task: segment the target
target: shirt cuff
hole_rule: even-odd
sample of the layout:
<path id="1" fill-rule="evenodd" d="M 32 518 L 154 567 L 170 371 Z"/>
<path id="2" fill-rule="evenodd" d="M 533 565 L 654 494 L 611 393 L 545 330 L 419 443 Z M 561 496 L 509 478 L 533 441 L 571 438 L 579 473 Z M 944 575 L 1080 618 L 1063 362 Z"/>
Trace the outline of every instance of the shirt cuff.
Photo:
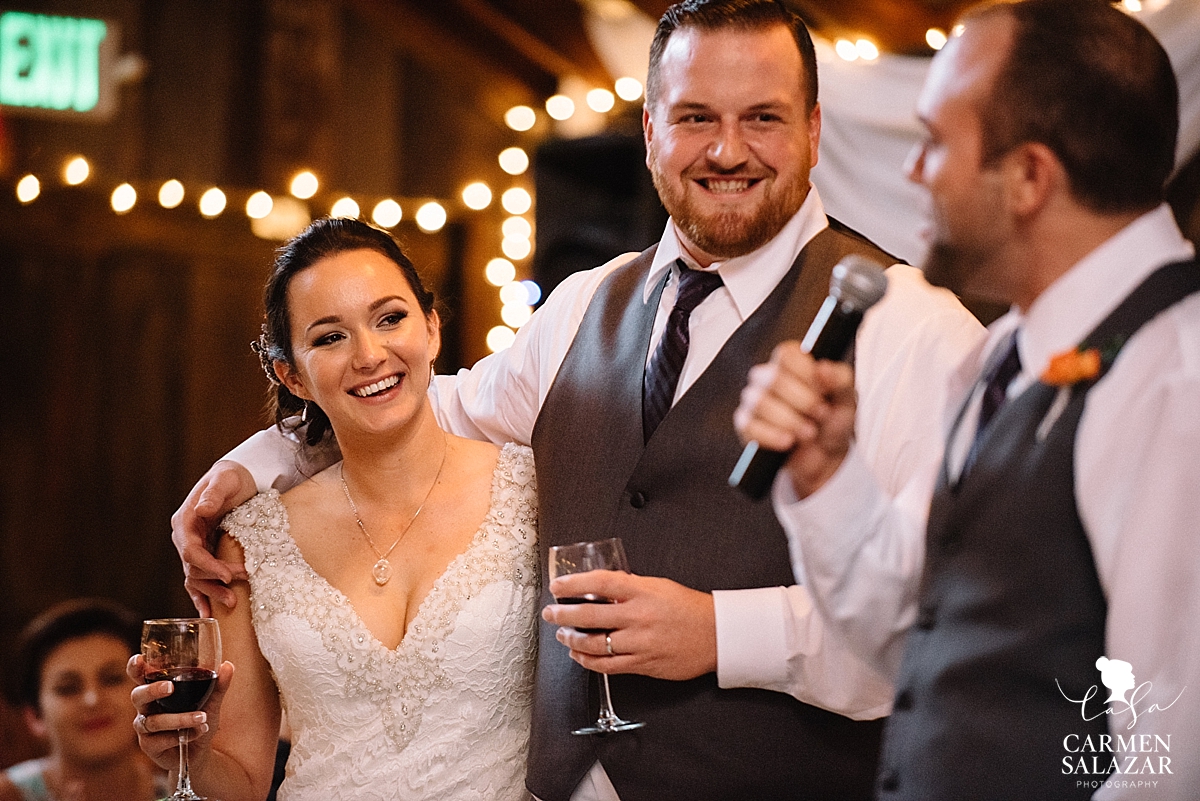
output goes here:
<path id="1" fill-rule="evenodd" d="M 792 483 L 781 475 L 773 486 L 772 501 L 777 517 L 788 537 L 794 572 L 799 583 L 806 584 L 805 567 L 799 546 L 802 531 L 816 532 L 807 540 L 819 545 L 826 557 L 847 557 L 861 547 L 863 541 L 886 512 L 888 500 L 881 490 L 873 473 L 858 449 L 852 446 L 836 472 L 818 491 L 803 499 L 797 499 Z"/>
<path id="2" fill-rule="evenodd" d="M 789 640 L 785 622 L 786 591 L 782 586 L 739 590 L 713 591 L 717 644 L 717 675 L 720 688 L 744 687 L 777 690 L 788 685 L 788 657 L 785 645 Z"/>
<path id="3" fill-rule="evenodd" d="M 282 433 L 275 426 L 254 434 L 224 456 L 222 460 L 235 462 L 248 470 L 254 479 L 258 493 L 273 488 L 283 491 L 294 485 L 297 472 L 297 451 L 299 444 L 294 435 Z"/>

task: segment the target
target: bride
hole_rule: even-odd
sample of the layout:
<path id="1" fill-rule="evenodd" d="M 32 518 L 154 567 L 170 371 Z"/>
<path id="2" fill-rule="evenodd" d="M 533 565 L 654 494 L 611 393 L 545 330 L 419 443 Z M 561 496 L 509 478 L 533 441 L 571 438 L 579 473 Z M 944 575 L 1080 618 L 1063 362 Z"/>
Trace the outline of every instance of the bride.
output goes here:
<path id="1" fill-rule="evenodd" d="M 538 575 L 535 538 L 536 500 L 531 450 L 511 444 L 501 448 L 448 435 L 438 426 L 426 395 L 440 341 L 438 314 L 411 263 L 388 234 L 359 221 L 324 218 L 282 248 L 266 290 L 267 323 L 257 348 L 276 383 L 277 421 L 302 412 L 310 447 L 334 437 L 344 459 L 285 493 L 263 492 L 226 516 L 219 557 L 245 563 L 249 581 L 236 584 L 237 606 L 215 605 L 227 656 L 213 696 L 200 714 L 152 714 L 151 702 L 169 693 L 169 681 L 142 686 L 133 691 L 142 749 L 164 768 L 176 764 L 177 728 L 194 728 L 191 779 L 198 792 L 228 801 L 264 798 L 269 787 L 282 704 L 292 730 L 292 750 L 279 800 L 526 798 L 523 783 L 530 710 Z M 141 680 L 141 662 L 136 659 L 129 669 Z"/>

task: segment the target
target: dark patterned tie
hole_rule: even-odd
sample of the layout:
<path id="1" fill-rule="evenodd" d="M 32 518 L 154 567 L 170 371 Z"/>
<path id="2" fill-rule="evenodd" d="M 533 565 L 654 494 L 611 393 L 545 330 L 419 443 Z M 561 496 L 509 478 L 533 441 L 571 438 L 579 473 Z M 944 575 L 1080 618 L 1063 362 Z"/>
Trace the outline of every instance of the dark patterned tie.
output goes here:
<path id="1" fill-rule="evenodd" d="M 689 269 L 680 259 L 676 261 L 680 274 L 680 282 L 675 304 L 670 313 L 660 342 L 645 372 L 643 391 L 643 424 L 645 442 L 649 439 L 671 406 L 689 345 L 689 319 L 692 312 L 706 297 L 723 284 L 718 274 Z"/>
<path id="2" fill-rule="evenodd" d="M 1006 401 L 1008 386 L 1021 370 L 1015 330 L 1009 340 L 1003 358 L 998 361 L 993 358 L 989 377 L 985 386 L 982 398 L 978 423 L 973 441 L 962 471 L 964 475 L 975 460 L 983 435 L 989 424 Z"/>

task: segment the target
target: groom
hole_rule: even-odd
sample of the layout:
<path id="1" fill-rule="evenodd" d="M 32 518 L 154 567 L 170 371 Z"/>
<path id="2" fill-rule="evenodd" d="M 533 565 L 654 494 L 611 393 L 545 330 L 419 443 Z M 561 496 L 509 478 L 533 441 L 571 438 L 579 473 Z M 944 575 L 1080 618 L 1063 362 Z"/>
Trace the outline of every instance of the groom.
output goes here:
<path id="1" fill-rule="evenodd" d="M 808 174 L 817 159 L 820 123 L 813 44 L 800 19 L 772 0 L 688 0 L 665 13 L 652 47 L 644 122 L 649 168 L 672 220 L 656 248 L 568 278 L 519 333 L 513 346 L 433 385 L 430 395 L 443 427 L 460 435 L 533 444 L 538 469 L 541 546 L 619 535 L 636 574 L 582 574 L 547 588 L 536 683 L 527 786 L 540 799 L 864 799 L 870 797 L 883 715 L 889 710 L 891 686 L 820 625 L 805 587 L 795 585 L 785 538 L 768 504 L 753 503 L 725 483 L 740 450 L 730 423 L 746 370 L 768 356 L 775 341 L 802 335 L 828 292 L 830 270 L 847 253 L 865 254 L 887 265 L 894 261 L 863 238 L 828 220 Z M 889 269 L 890 293 L 865 320 L 857 344 L 863 440 L 889 487 L 899 491 L 939 454 L 937 424 L 923 409 L 940 401 L 937 380 L 976 342 L 981 328 L 949 294 L 928 288 L 918 271 L 900 264 Z M 204 553 L 202 536 L 231 503 L 245 463 L 263 489 L 291 470 L 293 455 L 280 435 L 266 431 L 235 451 L 202 479 L 174 518 L 174 532 L 199 606 L 208 594 L 222 601 L 234 570 Z M 640 730 L 603 737 L 573 737 L 570 732 L 596 718 L 596 678 L 590 671 L 610 672 L 617 711 L 647 724 Z M 554 595 L 595 592 L 619 603 L 571 606 L 553 604 Z M 605 628 L 609 635 L 582 633 L 579 628 Z"/>

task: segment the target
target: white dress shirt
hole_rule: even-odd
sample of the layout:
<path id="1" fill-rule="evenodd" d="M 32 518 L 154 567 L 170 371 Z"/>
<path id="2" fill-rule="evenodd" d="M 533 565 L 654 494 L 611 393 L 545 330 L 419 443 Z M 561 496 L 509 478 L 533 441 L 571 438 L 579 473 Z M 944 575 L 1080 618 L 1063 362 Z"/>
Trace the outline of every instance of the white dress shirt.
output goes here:
<path id="1" fill-rule="evenodd" d="M 884 300 L 867 313 L 856 343 L 856 370 L 860 400 L 857 430 L 861 451 L 891 492 L 903 492 L 914 479 L 925 481 L 920 466 L 940 459 L 943 427 L 926 410 L 942 407 L 946 375 L 981 338 L 983 329 L 949 293 L 931 288 L 915 268 L 897 264 L 888 270 L 889 288 Z M 721 687 L 753 687 L 788 693 L 797 699 L 857 719 L 874 719 L 889 712 L 893 687 L 888 677 L 841 645 L 839 637 L 824 628 L 805 586 L 794 586 L 713 592 L 718 646 L 718 680 Z M 637 254 L 626 254 L 600 267 L 568 276 L 519 332 L 512 346 L 452 375 L 437 376 L 429 394 L 441 425 L 454 434 L 491 441 L 529 443 L 537 416 L 597 287 L 613 270 Z M 803 246 L 828 225 L 820 199 L 813 188 L 799 211 L 776 237 L 754 253 L 713 264 L 725 283 L 691 314 L 690 345 L 675 398 L 687 391 L 742 322 L 753 313 L 791 267 Z M 226 456 L 248 468 L 261 489 L 286 487 L 296 482 L 295 441 L 268 428 Z M 673 223 L 669 222 L 654 258 L 643 296 L 648 300 L 658 280 L 684 254 Z M 674 300 L 677 274 L 660 297 L 650 352 L 655 348 Z"/>
<path id="2" fill-rule="evenodd" d="M 1195 799 L 1200 783 L 1200 641 L 1195 630 L 1200 618 L 1200 296 L 1194 295 L 1146 324 L 1128 341 L 1107 376 L 1089 392 L 1077 432 L 1074 457 L 1076 501 L 1107 602 L 1106 657 L 1130 661 L 1142 693 L 1135 729 L 1127 729 L 1133 716 L 1115 705 L 1108 721 L 1111 733 L 1171 736 L 1171 774 L 1114 776 L 1118 780 L 1157 780 L 1153 788 L 1111 785 L 1098 789 L 1095 798 Z M 772 499 L 789 538 L 795 568 L 811 588 L 821 616 L 832 621 L 849 645 L 888 676 L 895 676 L 903 653 L 905 633 L 916 617 L 916 587 L 923 567 L 925 526 L 938 463 L 927 463 L 922 493 L 890 492 L 858 442 L 831 481 L 807 499 L 797 502 L 786 481 L 777 481 Z M 1191 258 L 1194 247 L 1182 237 L 1166 205 L 1142 216 L 1084 258 L 1039 296 L 1023 317 L 1016 309 L 992 325 L 986 345 L 968 356 L 949 377 L 940 416 L 946 429 L 970 391 L 990 350 L 1016 327 L 1022 371 L 1008 388 L 1012 398 L 1040 377 L 1054 355 L 1072 349 L 1151 273 L 1164 264 Z M 970 441 L 977 413 L 967 409 L 962 440 Z M 1097 671 L 1098 707 L 1107 696 Z"/>

